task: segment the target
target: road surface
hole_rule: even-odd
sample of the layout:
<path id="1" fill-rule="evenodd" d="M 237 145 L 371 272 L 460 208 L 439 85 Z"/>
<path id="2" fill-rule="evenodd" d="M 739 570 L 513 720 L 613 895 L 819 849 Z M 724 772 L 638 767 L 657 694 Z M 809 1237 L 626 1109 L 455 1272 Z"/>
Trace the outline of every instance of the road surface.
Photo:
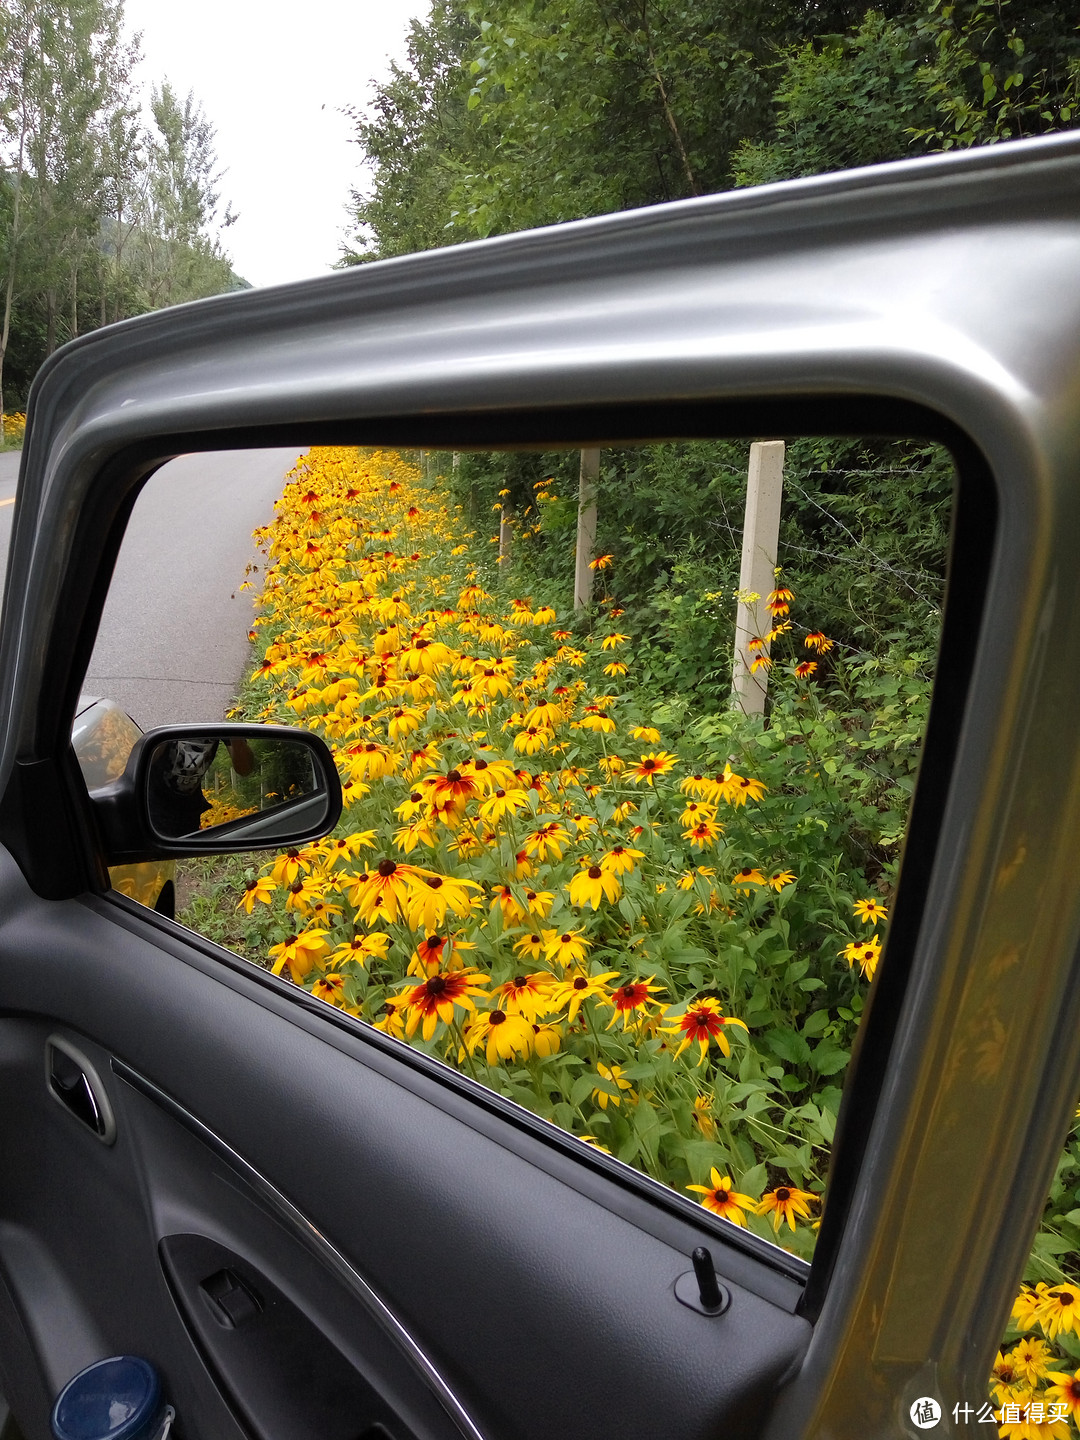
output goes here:
<path id="1" fill-rule="evenodd" d="M 188 455 L 170 462 L 152 477 L 138 499 L 118 561 L 83 691 L 116 700 L 145 730 L 160 724 L 222 719 L 247 663 L 254 594 L 240 589 L 248 562 L 261 565 L 253 580 L 260 582 L 262 562 L 250 539 L 253 528 L 269 522 L 285 476 L 299 453 L 292 449 Z M 0 565 L 6 565 L 19 454 L 0 453 Z"/>

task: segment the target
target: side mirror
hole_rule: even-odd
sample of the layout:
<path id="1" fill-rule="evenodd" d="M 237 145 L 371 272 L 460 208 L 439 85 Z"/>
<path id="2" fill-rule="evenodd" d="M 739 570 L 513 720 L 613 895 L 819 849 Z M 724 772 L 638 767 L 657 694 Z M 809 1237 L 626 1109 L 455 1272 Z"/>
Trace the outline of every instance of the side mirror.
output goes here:
<path id="1" fill-rule="evenodd" d="M 286 726 L 215 724 L 160 727 L 139 738 L 119 779 L 89 793 L 104 841 L 107 865 L 204 854 L 218 854 L 296 845 L 320 838 L 333 830 L 342 810 L 341 786 L 331 752 L 320 738 Z"/>

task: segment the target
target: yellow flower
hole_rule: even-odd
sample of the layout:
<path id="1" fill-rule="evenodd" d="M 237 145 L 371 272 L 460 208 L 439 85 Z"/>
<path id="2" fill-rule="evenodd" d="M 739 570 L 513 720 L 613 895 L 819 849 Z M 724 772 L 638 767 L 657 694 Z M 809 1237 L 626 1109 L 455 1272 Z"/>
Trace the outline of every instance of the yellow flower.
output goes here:
<path id="1" fill-rule="evenodd" d="M 1046 1288 L 1037 1312 L 1037 1318 L 1047 1337 L 1052 1340 L 1062 1331 L 1069 1330 L 1080 1336 L 1080 1287 L 1067 1283 Z"/>
<path id="2" fill-rule="evenodd" d="M 692 1044 L 698 1044 L 700 1052 L 698 1064 L 703 1064 L 710 1044 L 713 1040 L 725 1056 L 730 1056 L 730 1045 L 724 1029 L 732 1024 L 745 1030 L 749 1029 L 744 1022 L 732 1016 L 724 1016 L 717 1000 L 708 996 L 689 1003 L 682 1015 L 676 1017 L 673 1024 L 662 1027 L 665 1033 L 682 1034 L 683 1038 L 675 1053 L 676 1060 Z"/>
<path id="3" fill-rule="evenodd" d="M 731 770 L 729 766 L 725 766 L 723 774 L 717 783 L 722 797 L 735 807 L 744 806 L 748 799 L 760 800 L 766 792 L 767 788 L 762 782 L 752 778 L 740 776 Z"/>
<path id="4" fill-rule="evenodd" d="M 287 964 L 294 982 L 301 983 L 314 968 L 321 963 L 331 948 L 326 939 L 328 931 L 318 926 L 297 934 L 290 940 L 271 947 L 267 953 L 276 959 L 272 969 L 272 974 L 279 974 Z"/>
<path id="5" fill-rule="evenodd" d="M 561 859 L 566 845 L 569 840 L 569 833 L 557 822 L 552 821 L 543 825 L 526 837 L 524 844 L 524 850 L 526 854 L 535 856 L 538 863 L 543 863 L 549 856 L 555 860 Z"/>
<path id="6" fill-rule="evenodd" d="M 249 915 L 253 912 L 255 902 L 270 904 L 274 893 L 277 887 L 269 876 L 262 876 L 246 882 L 245 891 L 238 904 L 238 909 L 241 905 Z"/>
<path id="7" fill-rule="evenodd" d="M 1031 1388 L 1037 1387 L 1048 1371 L 1050 1362 L 1055 1361 L 1057 1357 L 1046 1342 L 1037 1338 L 1025 1337 L 1012 1349 L 1007 1358 L 1011 1361 L 1014 1372 Z"/>
<path id="8" fill-rule="evenodd" d="M 868 940 L 851 942 L 837 953 L 846 958 L 850 968 L 857 963 L 865 978 L 872 979 L 876 971 L 881 951 L 881 941 L 877 935 L 873 935 Z"/>
<path id="9" fill-rule="evenodd" d="M 483 978 L 474 968 L 460 970 L 438 971 L 407 991 L 403 998 L 408 1017 L 405 1034 L 410 1038 L 422 1020 L 424 1040 L 431 1040 L 440 1021 L 448 1024 L 454 1019 L 455 1007 L 468 1011 L 475 1011 L 473 996 L 484 996 L 488 993 L 480 982 Z"/>
<path id="10" fill-rule="evenodd" d="M 796 878 L 794 872 L 787 870 L 781 870 L 770 876 L 767 883 L 772 888 L 779 893 L 784 887 L 794 882 Z"/>
<path id="11" fill-rule="evenodd" d="M 771 1213 L 774 1231 L 778 1231 L 782 1222 L 786 1219 L 792 1232 L 796 1227 L 796 1217 L 809 1219 L 810 1215 L 809 1205 L 817 1201 L 819 1197 L 811 1192 L 806 1192 L 791 1186 L 780 1186 L 763 1196 L 761 1201 L 754 1207 L 757 1214 L 764 1215 Z"/>
<path id="12" fill-rule="evenodd" d="M 448 912 L 465 919 L 474 905 L 470 891 L 481 893 L 481 886 L 475 882 L 459 878 L 426 873 L 417 874 L 408 892 L 406 916 L 409 927 L 414 930 L 437 930 L 442 927 Z"/>
<path id="13" fill-rule="evenodd" d="M 643 781 L 651 785 L 657 775 L 663 775 L 669 772 L 677 762 L 677 757 L 669 752 L 663 750 L 655 753 L 651 752 L 642 756 L 639 762 L 631 771 L 631 778 L 637 783 Z"/>
<path id="14" fill-rule="evenodd" d="M 635 726 L 629 732 L 630 738 L 646 743 L 653 744 L 659 744 L 661 737 L 660 731 L 650 726 Z"/>
<path id="15" fill-rule="evenodd" d="M 599 908 L 601 900 L 605 897 L 610 901 L 615 902 L 621 892 L 621 883 L 614 874 L 598 865 L 593 864 L 577 873 L 569 883 L 569 891 L 570 903 L 576 907 L 591 905 L 595 911 Z"/>
<path id="16" fill-rule="evenodd" d="M 533 1023 L 554 1008 L 553 993 L 555 979 L 548 971 L 540 971 L 527 975 L 516 976 L 497 987 L 493 994 L 498 997 L 501 1007 L 511 1013 L 521 1015 Z"/>
<path id="17" fill-rule="evenodd" d="M 598 1061 L 596 1070 L 601 1079 L 607 1083 L 592 1090 L 591 1097 L 605 1111 L 609 1103 L 616 1107 L 621 1106 L 623 1093 L 629 1092 L 627 1098 L 633 1101 L 637 1098 L 630 1081 L 623 1076 L 623 1068 L 618 1065 L 606 1066 Z"/>
<path id="18" fill-rule="evenodd" d="M 617 978 L 617 972 L 604 972 L 591 976 L 580 973 L 569 975 L 556 985 L 552 995 L 553 1002 L 556 1008 L 568 1007 L 567 1021 L 573 1026 L 581 1005 L 588 999 L 610 1001 L 608 982 Z"/>
<path id="19" fill-rule="evenodd" d="M 712 817 L 704 815 L 688 829 L 683 831 L 683 838 L 689 842 L 693 848 L 705 848 L 714 844 L 722 832 L 724 827 Z"/>
<path id="20" fill-rule="evenodd" d="M 545 954 L 547 960 L 563 967 L 583 960 L 590 946 L 590 942 L 584 938 L 583 931 L 579 930 L 560 932 L 553 930 L 544 930 Z"/>
<path id="21" fill-rule="evenodd" d="M 479 1045 L 484 1044 L 487 1063 L 493 1067 L 516 1056 L 527 1057 L 532 1046 L 534 1033 L 533 1025 L 521 1015 L 512 1014 L 500 1009 L 479 1012 L 476 1019 L 469 1024 L 465 1039 L 471 1054 Z"/>
<path id="22" fill-rule="evenodd" d="M 607 676 L 614 678 L 625 676 L 628 672 L 627 667 L 623 662 L 614 661 L 603 667 L 603 673 Z"/>
<path id="23" fill-rule="evenodd" d="M 654 999 L 654 992 L 659 993 L 666 987 L 653 984 L 654 977 L 650 975 L 647 980 L 628 981 L 615 988 L 606 1002 L 615 1009 L 607 1028 L 611 1029 L 621 1017 L 624 1030 L 631 1024 L 639 1025 L 648 1018 L 649 1009 L 662 1003 Z"/>
<path id="24" fill-rule="evenodd" d="M 768 882 L 760 869 L 753 867 L 745 867 L 732 876 L 732 884 L 745 893 L 750 893 L 750 886 L 766 886 Z"/>
<path id="25" fill-rule="evenodd" d="M 626 643 L 630 637 L 628 635 L 616 632 L 609 635 L 604 638 L 601 646 L 602 650 L 614 649 Z"/>
<path id="26" fill-rule="evenodd" d="M 382 932 L 373 932 L 365 934 L 357 932 L 348 940 L 337 946 L 330 957 L 334 964 L 339 966 L 348 960 L 353 960 L 361 966 L 366 965 L 367 958 L 385 959 L 389 943 L 389 936 Z"/>
<path id="27" fill-rule="evenodd" d="M 701 1193 L 704 1197 L 701 1203 L 707 1209 L 740 1226 L 745 1226 L 744 1212 L 756 1210 L 756 1203 L 752 1197 L 735 1191 L 730 1176 L 723 1175 L 713 1166 L 710 1171 L 710 1186 L 692 1184 L 685 1187 L 689 1190 Z"/>
<path id="28" fill-rule="evenodd" d="M 861 899 L 853 902 L 853 911 L 856 916 L 869 924 L 876 924 L 879 920 L 887 918 L 888 910 L 881 902 L 874 899 Z"/>

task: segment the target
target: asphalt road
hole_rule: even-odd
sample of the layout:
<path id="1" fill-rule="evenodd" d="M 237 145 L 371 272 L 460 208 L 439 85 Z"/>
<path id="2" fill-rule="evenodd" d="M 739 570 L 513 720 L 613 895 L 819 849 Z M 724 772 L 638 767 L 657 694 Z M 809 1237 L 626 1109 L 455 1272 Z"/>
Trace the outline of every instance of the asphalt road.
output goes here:
<path id="1" fill-rule="evenodd" d="M 117 565 L 83 691 L 115 700 L 146 730 L 159 724 L 221 720 L 248 661 L 254 591 L 239 589 L 248 562 L 260 564 L 251 530 L 270 521 L 286 473 L 298 457 L 295 449 L 186 455 L 167 464 L 151 478 L 138 499 Z M 19 455 L 13 452 L 0 455 L 0 564 L 6 565 Z"/>

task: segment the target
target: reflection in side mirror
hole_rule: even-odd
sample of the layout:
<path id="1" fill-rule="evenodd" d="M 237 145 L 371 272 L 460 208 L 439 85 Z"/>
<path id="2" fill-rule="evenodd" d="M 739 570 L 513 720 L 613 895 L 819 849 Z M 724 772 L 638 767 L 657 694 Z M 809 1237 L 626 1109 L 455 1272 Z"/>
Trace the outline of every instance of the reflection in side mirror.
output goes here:
<path id="1" fill-rule="evenodd" d="M 328 813 L 330 799 L 308 743 L 290 738 L 187 734 L 155 743 L 145 770 L 147 811 L 153 831 L 163 840 L 218 837 L 263 844 L 294 835 L 298 829 L 316 828 Z"/>

